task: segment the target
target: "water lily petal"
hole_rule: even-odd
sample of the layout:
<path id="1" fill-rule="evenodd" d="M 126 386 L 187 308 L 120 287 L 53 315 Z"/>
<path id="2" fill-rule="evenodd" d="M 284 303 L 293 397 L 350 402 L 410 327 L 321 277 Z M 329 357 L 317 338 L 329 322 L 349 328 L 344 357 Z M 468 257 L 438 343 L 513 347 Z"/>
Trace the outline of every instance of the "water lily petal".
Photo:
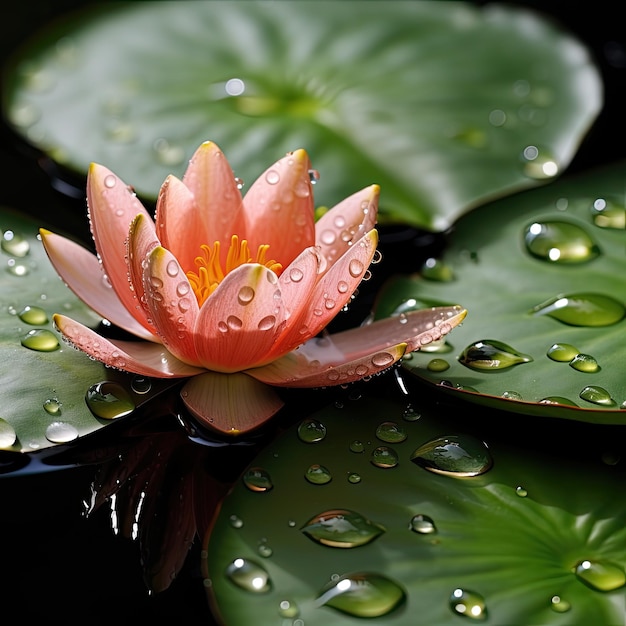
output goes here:
<path id="1" fill-rule="evenodd" d="M 108 281 L 96 256 L 83 246 L 71 240 L 44 229 L 40 229 L 40 234 L 47 254 L 56 271 L 74 294 L 101 316 L 117 326 L 141 338 L 151 341 L 158 341 L 147 325 L 140 324 L 130 313 L 120 300 Z"/>
<path id="2" fill-rule="evenodd" d="M 316 243 L 320 248 L 321 253 L 330 264 L 334 263 L 352 244 L 366 233 L 373 229 L 376 223 L 380 190 L 379 185 L 372 185 L 359 191 L 345 199 L 323 215 L 317 222 L 315 226 L 316 236 Z"/>
<path id="3" fill-rule="evenodd" d="M 54 323 L 63 336 L 71 345 L 107 365 L 133 373 L 158 378 L 173 378 L 193 376 L 204 371 L 185 363 L 173 356 L 160 344 L 137 341 L 127 341 L 108 339 L 103 337 L 91 329 L 70 318 L 56 313 L 53 317 Z"/>
<path id="4" fill-rule="evenodd" d="M 242 373 L 226 374 L 208 372 L 190 379 L 181 390 L 181 396 L 188 410 L 204 424 L 210 428 L 229 435 L 238 435 L 255 429 L 269 419 L 283 406 L 283 402 L 272 388 Z"/>
<path id="5" fill-rule="evenodd" d="M 361 357 L 346 361 L 329 359 L 329 354 L 323 349 L 324 361 L 309 358 L 304 352 L 294 351 L 264 367 L 250 370 L 246 373 L 258 380 L 271 385 L 297 388 L 333 386 L 350 383 L 379 373 L 387 369 L 399 360 L 406 352 L 407 344 L 400 343 Z"/>
<path id="6" fill-rule="evenodd" d="M 350 300 L 354 292 L 366 273 L 376 249 L 378 239 L 377 230 L 372 230 L 349 248 L 326 272 L 318 281 L 308 299 L 308 305 L 303 311 L 300 319 L 289 324 L 289 332 L 293 341 L 297 338 L 296 332 L 300 334 L 300 344 L 304 340 L 301 329 L 306 326 L 308 330 L 308 337 L 312 337 L 318 334 L 338 313 Z"/>
<path id="7" fill-rule="evenodd" d="M 150 313 L 150 317 L 158 331 L 160 338 L 169 351 L 182 361 L 199 366 L 200 362 L 196 349 L 194 331 L 199 311 L 198 303 L 187 278 L 173 254 L 161 246 L 156 246 L 146 258 L 143 277 L 143 283 L 146 304 Z"/>
<path id="8" fill-rule="evenodd" d="M 130 223 L 140 213 L 151 219 L 149 214 L 137 198 L 132 189 L 107 168 L 93 162 L 88 170 L 87 185 L 87 197 L 91 229 L 96 249 L 111 285 L 126 308 L 134 315 L 136 302 L 128 280 L 126 260 L 123 253 Z"/>
<path id="9" fill-rule="evenodd" d="M 248 374 L 266 383 L 281 386 L 319 386 L 344 383 L 351 373 L 354 380 L 374 373 L 374 368 L 385 369 L 395 361 L 398 353 L 407 353 L 440 339 L 463 321 L 467 313 L 465 309 L 456 305 L 413 311 L 403 315 L 382 319 L 366 325 L 319 338 L 312 339 L 293 352 L 263 367 L 250 370 Z M 390 359 L 386 354 L 390 354 L 395 360 Z M 339 377 L 333 372 L 339 372 Z"/>
<path id="10" fill-rule="evenodd" d="M 276 274 L 259 264 L 244 264 L 228 274 L 201 308 L 196 324 L 196 330 L 198 358 L 207 369 L 220 372 L 234 372 L 265 363 L 273 345 L 285 325 L 285 309 Z"/>
<path id="11" fill-rule="evenodd" d="M 243 199 L 246 221 L 246 230 L 245 235 L 250 244 L 251 250 L 256 250 L 259 245 L 269 244 L 269 256 L 285 266 L 291 263 L 303 249 L 315 244 L 314 202 L 311 182 L 309 173 L 311 166 L 307 153 L 300 149 L 280 159 L 269 168 L 253 183 Z"/>

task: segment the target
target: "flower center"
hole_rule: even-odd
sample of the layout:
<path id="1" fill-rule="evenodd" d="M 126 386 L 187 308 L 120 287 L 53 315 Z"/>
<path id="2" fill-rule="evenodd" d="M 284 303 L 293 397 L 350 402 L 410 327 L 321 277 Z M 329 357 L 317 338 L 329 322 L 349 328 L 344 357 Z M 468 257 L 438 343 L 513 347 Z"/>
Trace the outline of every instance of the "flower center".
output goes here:
<path id="1" fill-rule="evenodd" d="M 217 287 L 227 274 L 243 264 L 250 263 L 258 263 L 279 274 L 282 269 L 282 265 L 274 260 L 266 260 L 266 255 L 269 248 L 268 244 L 259 245 L 255 257 L 251 254 L 247 240 L 244 239 L 240 241 L 237 235 L 233 234 L 226 258 L 225 268 L 223 268 L 220 259 L 220 241 L 215 241 L 212 247 L 206 244 L 201 246 L 201 255 L 195 258 L 195 263 L 198 269 L 197 273 L 192 271 L 186 273 L 199 304 L 200 307 Z"/>

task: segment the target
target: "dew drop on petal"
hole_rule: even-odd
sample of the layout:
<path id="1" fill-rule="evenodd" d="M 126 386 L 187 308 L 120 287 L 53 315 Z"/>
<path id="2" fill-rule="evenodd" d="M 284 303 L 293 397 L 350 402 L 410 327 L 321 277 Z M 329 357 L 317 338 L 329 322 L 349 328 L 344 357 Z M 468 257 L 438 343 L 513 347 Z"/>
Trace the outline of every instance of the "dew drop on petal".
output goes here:
<path id="1" fill-rule="evenodd" d="M 254 298 L 255 292 L 253 288 L 249 286 L 244 286 L 239 290 L 238 297 L 238 302 L 242 305 L 246 305 L 250 303 Z"/>
<path id="2" fill-rule="evenodd" d="M 348 615 L 359 618 L 373 618 L 385 616 L 404 603 L 407 594 L 400 585 L 386 576 L 370 572 L 357 572 L 334 578 L 322 589 L 318 595 L 316 603 L 319 606 L 328 606 Z"/>
<path id="3" fill-rule="evenodd" d="M 320 240 L 322 244 L 327 245 L 332 245 L 336 240 L 336 233 L 332 230 L 328 229 L 323 231 L 320 235 Z"/>
<path id="4" fill-rule="evenodd" d="M 364 267 L 363 263 L 356 259 L 352 259 L 349 264 L 349 273 L 354 277 L 358 277 L 363 273 Z"/>
<path id="5" fill-rule="evenodd" d="M 296 282 L 297 283 L 299 282 L 303 279 L 304 275 L 303 271 L 300 268 L 294 267 L 290 269 L 289 273 L 289 277 L 292 282 Z"/>
<path id="6" fill-rule="evenodd" d="M 268 184 L 273 185 L 277 184 L 280 180 L 280 174 L 275 170 L 270 170 L 265 174 L 265 179 Z"/>
<path id="7" fill-rule="evenodd" d="M 263 566 L 251 559 L 237 558 L 230 563 L 226 570 L 226 577 L 237 586 L 249 592 L 256 593 L 265 593 L 270 591 L 272 587 L 271 581 L 268 573 Z"/>
<path id="8" fill-rule="evenodd" d="M 276 322 L 276 318 L 272 315 L 268 315 L 260 320 L 258 323 L 258 329 L 262 331 L 266 331 L 270 330 L 275 326 Z"/>
<path id="9" fill-rule="evenodd" d="M 381 368 L 389 366 L 394 362 L 394 358 L 392 354 L 385 352 L 381 352 L 376 354 L 372 357 L 372 363 L 376 368 Z"/>
<path id="10" fill-rule="evenodd" d="M 235 316 L 231 315 L 230 317 L 229 315 L 226 321 L 227 327 L 233 330 L 238 330 L 242 328 L 243 324 L 242 320 L 239 318 Z"/>
<path id="11" fill-rule="evenodd" d="M 176 277 L 179 273 L 179 267 L 177 262 L 173 260 L 171 260 L 167 263 L 166 270 L 167 274 L 171 277 Z"/>
<path id="12" fill-rule="evenodd" d="M 104 179 L 104 186 L 107 188 L 114 188 L 117 182 L 117 178 L 113 175 L 107 175 Z"/>

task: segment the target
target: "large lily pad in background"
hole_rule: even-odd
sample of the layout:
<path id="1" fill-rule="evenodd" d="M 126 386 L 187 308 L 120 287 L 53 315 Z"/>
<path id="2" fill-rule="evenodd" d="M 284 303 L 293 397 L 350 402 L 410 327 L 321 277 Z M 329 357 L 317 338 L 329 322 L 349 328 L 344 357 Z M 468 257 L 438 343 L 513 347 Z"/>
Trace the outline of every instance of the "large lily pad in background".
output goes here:
<path id="1" fill-rule="evenodd" d="M 601 461 L 602 444 L 598 448 L 583 431 L 574 438 L 544 429 L 545 438 L 513 432 L 503 438 L 497 420 L 489 424 L 407 398 L 395 402 L 374 394 L 319 411 L 284 433 L 251 463 L 224 502 L 215 525 L 205 544 L 205 581 L 211 602 L 224 625 L 281 624 L 316 626 L 362 625 L 364 616 L 387 626 L 450 625 L 475 622 L 498 625 L 596 624 L 622 626 L 625 612 L 626 516 L 622 501 L 614 495 L 623 488 L 624 467 Z M 582 431 L 600 427 L 578 423 Z"/>
<path id="2" fill-rule="evenodd" d="M 431 259 L 419 274 L 392 277 L 381 290 L 376 315 L 382 317 L 439 302 L 460 302 L 469 311 L 462 327 L 456 329 L 441 352 L 415 352 L 403 364 L 417 377 L 463 399 L 512 411 L 609 424 L 626 423 L 626 379 L 624 375 L 624 356 L 626 349 L 626 262 L 625 197 L 626 163 L 622 162 L 571 180 L 563 179 L 541 189 L 531 190 L 477 209 L 458 220 L 441 259 Z M 549 397 L 560 404 L 542 404 Z"/>
<path id="3" fill-rule="evenodd" d="M 0 249 L 0 377 L 2 381 L 2 410 L 0 414 L 0 449 L 21 452 L 37 452 L 67 443 L 93 432 L 134 411 L 171 384 L 163 381 L 152 381 L 109 369 L 63 342 L 51 323 L 52 314 L 59 312 L 69 314 L 86 324 L 95 327 L 102 321 L 65 286 L 49 262 L 38 235 L 40 224 L 6 208 L 0 208 Z M 93 413 L 86 402 L 87 394 L 94 409 Z"/>
<path id="4" fill-rule="evenodd" d="M 584 46 L 540 16 L 516 7 L 493 5 L 482 8 L 461 2 L 291 1 L 287 2 L 248 1 L 103 3 L 98 12 L 87 12 L 34 36 L 8 64 L 4 85 L 4 112 L 14 129 L 62 165 L 82 175 L 93 160 L 111 168 L 145 197 L 154 198 L 167 173 L 180 173 L 200 141 L 214 139 L 238 167 L 236 175 L 249 184 L 266 166 L 270 147 L 275 158 L 299 147 L 306 148 L 322 176 L 315 199 L 328 206 L 374 181 L 383 187 L 380 218 L 442 231 L 463 212 L 489 199 L 544 182 L 565 170 L 602 105 L 602 84 Z"/>

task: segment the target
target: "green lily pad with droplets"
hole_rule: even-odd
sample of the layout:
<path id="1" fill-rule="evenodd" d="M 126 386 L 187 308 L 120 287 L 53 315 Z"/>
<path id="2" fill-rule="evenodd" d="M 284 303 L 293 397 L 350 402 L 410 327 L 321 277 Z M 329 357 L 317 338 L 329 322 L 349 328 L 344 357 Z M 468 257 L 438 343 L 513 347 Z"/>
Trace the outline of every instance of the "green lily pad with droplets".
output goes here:
<path id="1" fill-rule="evenodd" d="M 362 187 L 377 183 L 383 188 L 380 218 L 443 232 L 459 215 L 487 200 L 547 182 L 565 170 L 602 106 L 602 86 L 599 74 L 582 44 L 539 14 L 503 4 L 480 7 L 464 2 L 433 2 L 326 0 L 289 2 L 217 1 L 102 3 L 32 36 L 6 65 L 3 108 L 7 119 L 20 136 L 80 177 L 94 160 L 111 168 L 144 197 L 153 199 L 168 173 L 182 174 L 186 161 L 201 142 L 210 138 L 222 147 L 245 186 L 285 152 L 305 147 L 322 176 L 316 188 L 316 202 L 330 207 Z"/>
<path id="2" fill-rule="evenodd" d="M 625 615 L 626 511 L 616 493 L 622 489 L 625 473 L 613 440 L 596 434 L 605 427 L 581 423 L 567 433 L 557 428 L 543 428 L 538 438 L 531 417 L 523 433 L 511 433 L 498 413 L 469 422 L 464 414 L 403 395 L 397 388 L 352 399 L 348 398 L 302 419 L 255 457 L 224 501 L 212 531 L 206 535 L 203 565 L 208 598 L 221 625 L 303 623 L 309 626 L 355 626 L 367 618 L 387 626 L 423 626 L 471 623 L 569 626 L 590 623 L 621 626 Z M 332 479 L 322 485 L 309 482 L 305 475 L 310 465 L 324 465 Z M 247 477 L 252 470 L 265 476 L 264 490 L 250 488 Z M 322 435 L 314 441 L 299 434 L 310 430 L 311 421 Z M 387 464 L 376 464 L 380 447 L 386 449 Z M 357 534 L 369 540 L 346 544 Z M 602 455 L 612 449 L 618 457 Z"/>
<path id="3" fill-rule="evenodd" d="M 40 224 L 7 208 L 0 208 L 0 303 L 0 368 L 2 407 L 0 414 L 0 450 L 35 452 L 70 442 L 106 426 L 139 408 L 172 383 L 144 379 L 107 368 L 63 342 L 51 321 L 53 314 L 60 311 L 94 328 L 103 322 L 65 286 L 53 268 L 38 237 Z M 87 403 L 87 394 L 94 409 L 92 413 Z"/>
<path id="4" fill-rule="evenodd" d="M 518 412 L 609 424 L 626 424 L 626 378 L 623 373 L 626 354 L 626 241 L 624 181 L 626 177 L 626 166 L 623 162 L 570 179 L 565 178 L 543 188 L 528 191 L 477 209 L 461 218 L 455 225 L 441 258 L 429 260 L 418 274 L 391 277 L 379 293 L 376 316 L 384 317 L 433 303 L 460 303 L 469 310 L 462 327 L 456 328 L 441 351 L 417 351 L 404 360 L 404 367 L 418 378 L 462 400 Z M 558 404 L 543 404 L 546 399 Z"/>

